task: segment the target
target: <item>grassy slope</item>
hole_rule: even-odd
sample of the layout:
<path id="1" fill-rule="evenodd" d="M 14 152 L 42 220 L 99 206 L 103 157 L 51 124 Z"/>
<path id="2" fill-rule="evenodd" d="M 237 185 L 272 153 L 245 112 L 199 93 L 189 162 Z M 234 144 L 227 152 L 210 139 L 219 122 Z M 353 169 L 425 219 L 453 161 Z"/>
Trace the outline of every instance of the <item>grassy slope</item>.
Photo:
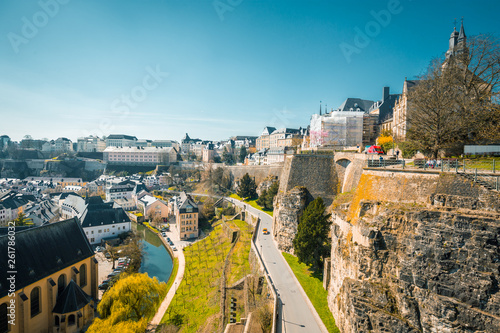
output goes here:
<path id="1" fill-rule="evenodd" d="M 195 332 L 212 318 L 214 325 L 218 325 L 218 320 L 214 320 L 220 310 L 219 297 L 220 299 L 219 287 L 220 279 L 223 266 L 223 261 L 229 250 L 230 246 L 230 242 L 228 238 L 224 236 L 220 225 L 218 225 L 208 237 L 184 249 L 184 253 L 186 258 L 186 265 L 184 277 L 170 306 L 161 323 L 165 323 L 176 314 L 182 316 L 184 324 L 180 332 Z M 213 330 L 217 330 L 216 326 Z"/>
<path id="2" fill-rule="evenodd" d="M 329 332 L 340 332 L 336 325 L 332 314 L 328 307 L 327 298 L 327 291 L 323 289 L 322 281 L 318 278 L 313 276 L 313 274 L 305 264 L 299 263 L 297 257 L 291 255 L 287 253 L 283 253 L 283 255 L 312 303 Z"/>
<path id="3" fill-rule="evenodd" d="M 256 203 L 257 199 L 248 200 L 244 200 L 236 194 L 234 194 L 234 193 L 230 195 L 230 197 L 244 202 L 249 204 L 251 206 L 268 214 L 272 216 L 273 216 L 273 212 L 274 211 L 263 208 Z"/>

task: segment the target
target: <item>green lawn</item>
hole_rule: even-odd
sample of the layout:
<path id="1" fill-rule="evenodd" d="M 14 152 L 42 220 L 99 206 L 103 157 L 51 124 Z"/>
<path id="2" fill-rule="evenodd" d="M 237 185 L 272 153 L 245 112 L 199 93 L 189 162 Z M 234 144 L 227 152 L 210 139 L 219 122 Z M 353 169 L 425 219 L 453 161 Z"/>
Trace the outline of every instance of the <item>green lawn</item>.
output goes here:
<path id="1" fill-rule="evenodd" d="M 298 258 L 292 255 L 282 252 L 283 255 L 312 303 L 329 332 L 340 332 L 335 323 L 332 313 L 328 307 L 327 298 L 327 291 L 323 289 L 322 281 L 318 278 L 313 276 L 313 274 L 307 265 L 298 262 Z"/>
<path id="2" fill-rule="evenodd" d="M 271 210 L 266 209 L 260 206 L 256 203 L 257 199 L 255 199 L 249 200 L 251 199 L 244 200 L 236 194 L 234 193 L 229 196 L 229 197 L 242 201 L 249 204 L 249 205 L 270 215 L 273 216 L 273 211 Z"/>
<path id="3" fill-rule="evenodd" d="M 230 221 L 225 222 L 233 227 L 234 226 L 240 230 L 240 236 L 238 242 L 235 246 L 233 253 L 230 260 L 230 272 L 227 278 L 227 283 L 229 286 L 231 285 L 245 276 L 250 273 L 249 256 L 251 245 L 252 232 L 253 228 L 245 222 L 240 220 L 234 220 Z"/>

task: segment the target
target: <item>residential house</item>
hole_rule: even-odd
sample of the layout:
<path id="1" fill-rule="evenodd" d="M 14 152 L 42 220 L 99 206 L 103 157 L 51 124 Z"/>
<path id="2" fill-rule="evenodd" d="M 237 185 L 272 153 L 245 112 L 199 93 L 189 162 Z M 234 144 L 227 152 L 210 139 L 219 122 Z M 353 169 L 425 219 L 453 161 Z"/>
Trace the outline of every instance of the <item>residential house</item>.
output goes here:
<path id="1" fill-rule="evenodd" d="M 65 332 L 70 333 L 79 332 L 85 329 L 94 319 L 95 308 L 98 295 L 98 264 L 91 246 L 84 234 L 78 219 L 67 220 L 16 232 L 15 237 L 15 268 L 7 269 L 13 263 L 7 255 L 11 251 L 10 236 L 6 234 L 0 236 L 0 252 L 6 254 L 0 258 L 0 280 L 0 332 L 21 333 Z M 15 282 L 9 283 L 11 276 L 15 276 Z M 15 285 L 15 291 L 8 290 Z"/>
<path id="2" fill-rule="evenodd" d="M 77 151 L 80 152 L 103 152 L 106 147 L 106 142 L 102 139 L 96 136 L 90 136 L 86 137 L 81 137 L 77 139 Z"/>
<path id="3" fill-rule="evenodd" d="M 176 219 L 176 225 L 179 236 L 181 240 L 194 238 L 198 238 L 198 205 L 192 198 L 189 194 L 182 192 L 179 197 L 174 206 L 174 212 Z"/>
<path id="4" fill-rule="evenodd" d="M 256 149 L 257 151 L 261 151 L 262 149 L 266 149 L 270 148 L 270 137 L 271 133 L 275 131 L 277 129 L 274 127 L 272 127 L 266 126 L 260 136 L 256 139 Z"/>
<path id="5" fill-rule="evenodd" d="M 86 206 L 79 218 L 84 231 L 91 244 L 100 244 L 104 241 L 115 238 L 120 234 L 131 230 L 131 221 L 124 209 L 113 202 L 103 202 L 102 198 L 98 196 L 88 198 Z"/>

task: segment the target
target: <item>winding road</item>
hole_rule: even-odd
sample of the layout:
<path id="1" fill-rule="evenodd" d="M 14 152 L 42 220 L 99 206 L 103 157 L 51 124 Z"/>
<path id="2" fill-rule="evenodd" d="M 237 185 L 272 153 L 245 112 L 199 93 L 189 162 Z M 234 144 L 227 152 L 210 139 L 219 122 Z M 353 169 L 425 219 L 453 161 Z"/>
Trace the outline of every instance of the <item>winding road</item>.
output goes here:
<path id="1" fill-rule="evenodd" d="M 317 313 L 305 295 L 305 294 L 277 247 L 271 234 L 264 235 L 261 230 L 266 227 L 270 232 L 272 229 L 272 218 L 271 216 L 240 201 L 229 198 L 225 198 L 235 204 L 248 210 L 255 215 L 259 216 L 261 221 L 256 242 L 256 245 L 263 259 L 264 263 L 275 286 L 279 297 L 281 311 L 278 312 L 279 316 L 277 324 L 277 332 L 290 333 L 306 333 L 327 332 Z"/>

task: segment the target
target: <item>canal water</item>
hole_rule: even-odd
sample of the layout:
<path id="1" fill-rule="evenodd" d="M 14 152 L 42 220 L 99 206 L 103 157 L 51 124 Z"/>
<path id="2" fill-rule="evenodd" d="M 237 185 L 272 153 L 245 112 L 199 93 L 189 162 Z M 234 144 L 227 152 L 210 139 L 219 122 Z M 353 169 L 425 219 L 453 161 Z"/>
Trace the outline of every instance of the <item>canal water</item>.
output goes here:
<path id="1" fill-rule="evenodd" d="M 160 239 L 150 230 L 144 226 L 132 223 L 132 229 L 137 231 L 138 235 L 141 237 L 144 247 L 145 254 L 140 269 L 140 273 L 146 272 L 151 277 L 157 277 L 160 282 L 167 282 L 172 272 L 173 266 L 172 258 L 169 253 L 165 248 Z"/>

